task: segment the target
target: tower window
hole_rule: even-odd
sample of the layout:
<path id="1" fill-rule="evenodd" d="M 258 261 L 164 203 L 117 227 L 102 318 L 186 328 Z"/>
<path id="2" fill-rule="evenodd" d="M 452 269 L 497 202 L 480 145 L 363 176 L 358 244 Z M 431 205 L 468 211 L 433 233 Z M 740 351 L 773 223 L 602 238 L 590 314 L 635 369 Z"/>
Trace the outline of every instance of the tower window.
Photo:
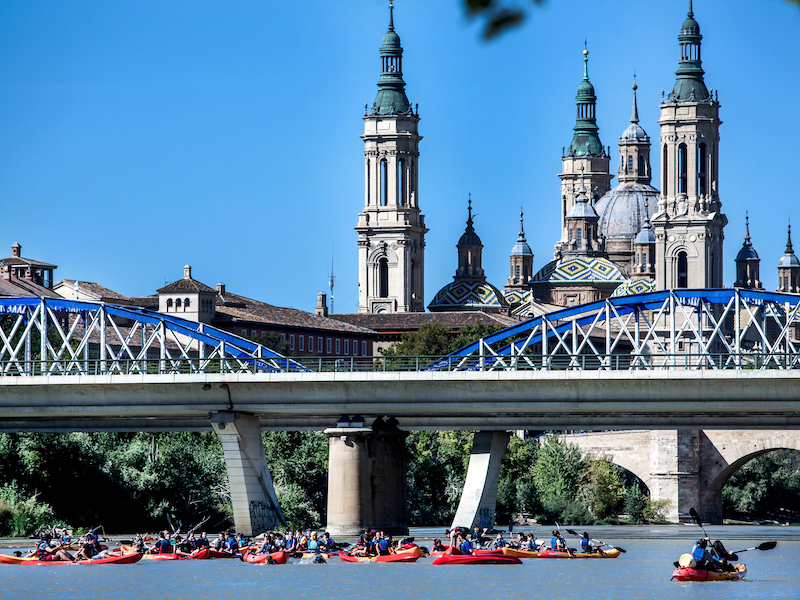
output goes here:
<path id="1" fill-rule="evenodd" d="M 668 149 L 666 143 L 663 148 L 662 157 L 661 171 L 662 177 L 662 188 L 664 196 L 668 196 L 668 188 L 667 184 L 668 178 L 667 174 L 668 156 Z"/>
<path id="2" fill-rule="evenodd" d="M 629 156 L 628 157 L 628 172 L 631 173 L 633 172 L 633 156 L 631 155 Z"/>
<path id="3" fill-rule="evenodd" d="M 638 171 L 637 175 L 640 177 L 646 176 L 647 175 L 646 170 L 644 156 L 640 154 L 638 157 Z"/>
<path id="4" fill-rule="evenodd" d="M 582 244 L 582 234 L 583 230 L 582 227 L 577 227 L 576 230 L 576 243 L 578 248 L 580 248 Z"/>
<path id="5" fill-rule="evenodd" d="M 170 310 L 173 306 L 173 301 L 172 299 L 168 299 L 166 303 L 167 311 L 168 313 Z"/>
<path id="6" fill-rule="evenodd" d="M 680 144 L 678 148 L 678 193 L 687 193 L 687 148 L 685 144 Z"/>
<path id="7" fill-rule="evenodd" d="M 175 302 L 176 310 L 178 310 L 181 308 L 182 304 L 182 301 L 179 297 Z"/>
<path id="8" fill-rule="evenodd" d="M 698 146 L 697 153 L 697 185 L 698 195 L 704 195 L 708 193 L 707 190 L 706 151 L 706 145 L 702 143 Z"/>
<path id="9" fill-rule="evenodd" d="M 190 307 L 190 299 L 188 298 L 187 297 L 184 301 L 184 311 L 188 310 Z"/>
<path id="10" fill-rule="evenodd" d="M 380 171 L 381 178 L 381 185 L 380 189 L 381 197 L 381 206 L 387 206 L 388 198 L 388 168 L 386 160 L 381 160 L 381 173 Z"/>
<path id="11" fill-rule="evenodd" d="M 402 206 L 406 203 L 404 201 L 405 195 L 405 187 L 404 183 L 405 175 L 404 161 L 402 159 L 397 162 L 397 183 L 398 205 Z"/>
<path id="12" fill-rule="evenodd" d="M 677 260 L 677 288 L 688 288 L 688 258 L 686 252 L 682 251 L 678 253 Z"/>
<path id="13" fill-rule="evenodd" d="M 371 159 L 367 158 L 366 165 L 366 203 L 368 207 L 371 201 L 371 165 L 370 160 Z"/>
<path id="14" fill-rule="evenodd" d="M 409 290 L 411 298 L 413 299 L 415 295 L 416 287 L 417 267 L 415 259 L 412 259 L 410 266 L 410 273 Z"/>
<path id="15" fill-rule="evenodd" d="M 388 260 L 385 258 L 380 258 L 378 265 L 378 277 L 379 281 L 378 283 L 379 297 L 383 298 L 387 298 L 389 294 L 389 284 L 388 280 L 389 276 L 388 269 Z"/>

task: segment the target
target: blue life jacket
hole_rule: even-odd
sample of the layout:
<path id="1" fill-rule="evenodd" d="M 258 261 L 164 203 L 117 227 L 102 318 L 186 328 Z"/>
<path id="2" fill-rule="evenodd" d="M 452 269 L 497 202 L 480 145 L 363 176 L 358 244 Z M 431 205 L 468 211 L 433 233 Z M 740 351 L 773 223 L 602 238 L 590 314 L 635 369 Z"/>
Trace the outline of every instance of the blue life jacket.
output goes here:
<path id="1" fill-rule="evenodd" d="M 319 540 L 315 540 L 311 539 L 313 540 L 309 540 L 307 546 L 309 551 L 318 551 L 322 545 L 320 541 Z"/>
<path id="2" fill-rule="evenodd" d="M 551 538 L 551 549 L 555 551 L 559 550 L 558 549 L 559 538 L 555 536 Z"/>
<path id="3" fill-rule="evenodd" d="M 582 538 L 580 542 L 581 548 L 584 552 L 588 552 L 588 549 L 590 540 L 586 538 Z"/>
<path id="4" fill-rule="evenodd" d="M 49 543 L 45 541 L 41 541 L 37 546 L 37 552 L 39 560 L 47 560 L 50 555 L 50 553 L 46 551 L 49 547 Z"/>
<path id="5" fill-rule="evenodd" d="M 379 547 L 382 552 L 384 551 L 388 551 L 389 549 L 389 543 L 388 539 L 382 538 L 379 543 Z"/>
<path id="6" fill-rule="evenodd" d="M 156 546 L 158 553 L 162 554 L 173 553 L 171 541 L 164 539 L 157 541 Z"/>
<path id="7" fill-rule="evenodd" d="M 469 542 L 470 541 L 465 540 L 459 547 L 460 551 L 464 554 L 471 554 L 472 547 L 471 546 Z"/>
<path id="8" fill-rule="evenodd" d="M 696 562 L 700 562 L 704 560 L 707 553 L 704 549 L 698 546 L 693 549 L 692 555 Z"/>

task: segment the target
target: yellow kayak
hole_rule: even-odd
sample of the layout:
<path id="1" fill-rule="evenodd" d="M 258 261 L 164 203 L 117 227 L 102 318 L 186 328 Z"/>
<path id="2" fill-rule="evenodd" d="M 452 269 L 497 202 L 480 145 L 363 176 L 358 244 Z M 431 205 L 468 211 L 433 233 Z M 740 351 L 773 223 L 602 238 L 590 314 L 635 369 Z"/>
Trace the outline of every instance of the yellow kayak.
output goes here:
<path id="1" fill-rule="evenodd" d="M 507 547 L 503 547 L 502 551 L 505 556 L 515 557 L 520 559 L 537 558 L 539 557 L 539 552 L 537 551 L 520 550 Z"/>

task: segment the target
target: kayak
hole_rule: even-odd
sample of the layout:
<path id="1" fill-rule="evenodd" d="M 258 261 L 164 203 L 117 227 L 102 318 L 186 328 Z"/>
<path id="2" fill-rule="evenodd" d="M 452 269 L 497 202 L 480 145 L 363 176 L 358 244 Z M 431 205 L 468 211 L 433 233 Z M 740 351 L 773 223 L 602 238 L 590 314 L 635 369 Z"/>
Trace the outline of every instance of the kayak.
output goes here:
<path id="1" fill-rule="evenodd" d="M 339 557 L 343 562 L 358 563 L 392 562 L 416 562 L 420 557 L 416 554 L 412 553 L 394 554 L 371 557 L 357 557 L 349 555 L 343 552 L 339 552 Z"/>
<path id="2" fill-rule="evenodd" d="M 744 579 L 747 573 L 746 565 L 742 564 L 733 565 L 736 571 L 730 572 L 719 572 L 689 567 L 677 567 L 671 576 L 679 581 L 727 581 Z"/>
<path id="3" fill-rule="evenodd" d="M 298 552 L 287 553 L 290 558 L 297 558 L 304 559 L 313 558 L 317 556 L 321 556 L 326 559 L 337 556 L 339 552 L 322 552 L 318 553 L 310 552 L 304 552 L 296 551 Z"/>
<path id="4" fill-rule="evenodd" d="M 196 550 L 189 555 L 183 555 L 175 553 L 149 554 L 144 555 L 144 560 L 164 561 L 194 559 L 206 559 L 211 558 L 209 548 L 202 548 Z"/>
<path id="5" fill-rule="evenodd" d="M 46 566 L 49 565 L 73 565 L 71 564 L 86 565 L 113 564 L 132 564 L 138 562 L 143 556 L 140 552 L 135 554 L 128 554 L 120 556 L 113 556 L 105 558 L 97 559 L 82 560 L 74 562 L 68 561 L 41 561 L 35 558 L 31 559 L 23 559 L 17 564 L 26 565 Z"/>
<path id="6" fill-rule="evenodd" d="M 506 547 L 505 546 L 502 550 L 503 555 L 512 557 L 529 559 L 530 558 L 539 558 L 539 551 L 532 551 L 522 550 Z"/>
<path id="7" fill-rule="evenodd" d="M 433 565 L 456 564 L 523 564 L 519 558 L 501 555 L 458 555 L 452 554 L 450 555 L 444 555 L 437 558 L 432 562 Z"/>
<path id="8" fill-rule="evenodd" d="M 413 554 L 419 557 L 424 557 L 424 552 L 419 546 L 414 546 L 410 548 L 403 548 L 396 550 L 395 554 L 399 555 L 400 554 Z"/>
<path id="9" fill-rule="evenodd" d="M 259 554 L 247 552 L 243 556 L 243 561 L 254 564 L 265 564 L 270 557 L 277 564 L 286 564 L 290 554 L 285 551 L 279 551 L 274 553 L 264 554 Z"/>
<path id="10" fill-rule="evenodd" d="M 502 549 L 491 550 L 473 549 L 472 554 L 476 556 L 504 556 L 504 553 Z"/>
<path id="11" fill-rule="evenodd" d="M 555 551 L 547 549 L 543 550 L 538 553 L 538 558 L 588 559 L 609 558 L 617 558 L 621 553 L 620 551 L 614 548 L 610 548 L 610 549 L 592 553 L 572 552 L 571 553 L 565 552 Z"/>
<path id="12" fill-rule="evenodd" d="M 238 558 L 241 556 L 238 554 L 228 552 L 224 552 L 212 549 L 209 549 L 209 558 Z"/>

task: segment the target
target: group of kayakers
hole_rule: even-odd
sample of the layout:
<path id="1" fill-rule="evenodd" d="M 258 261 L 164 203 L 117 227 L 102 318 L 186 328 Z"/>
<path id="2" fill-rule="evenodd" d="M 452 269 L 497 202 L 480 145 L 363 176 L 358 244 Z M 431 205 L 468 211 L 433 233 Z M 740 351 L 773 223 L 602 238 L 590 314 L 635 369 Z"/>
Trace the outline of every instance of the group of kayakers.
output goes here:
<path id="1" fill-rule="evenodd" d="M 695 542 L 690 553 L 695 562 L 694 568 L 718 572 L 730 572 L 734 571 L 734 565 L 728 561 L 734 561 L 738 560 L 738 555 L 728 552 L 720 540 L 715 540 L 712 545 L 710 538 L 706 537 L 700 539 Z"/>
<path id="2" fill-rule="evenodd" d="M 515 538 L 510 535 L 510 539 L 506 540 L 502 532 L 497 533 L 495 538 L 490 541 L 486 535 L 488 530 L 480 530 L 475 526 L 472 532 L 463 527 L 455 527 L 446 531 L 445 535 L 450 538 L 450 546 L 458 549 L 464 554 L 468 554 L 475 550 L 499 550 L 505 547 L 526 551 L 539 551 L 547 549 L 559 552 L 571 552 L 560 530 L 553 530 L 551 539 L 536 539 L 533 533 L 517 533 Z M 586 553 L 599 552 L 600 545 L 593 543 L 585 531 L 580 541 L 580 553 Z M 439 538 L 433 540 L 432 551 L 442 551 L 446 549 Z"/>
<path id="3" fill-rule="evenodd" d="M 63 535 L 56 542 L 48 531 L 42 535 L 35 549 L 26 556 L 31 557 L 35 556 L 39 561 L 67 561 L 74 562 L 80 560 L 85 560 L 110 557 L 117 554 L 100 545 L 98 538 L 94 533 L 90 532 L 81 537 L 77 545 L 77 551 L 75 555 L 70 554 L 69 550 L 72 546 L 71 537 Z"/>
<path id="4" fill-rule="evenodd" d="M 394 540 L 391 535 L 386 535 L 384 531 L 364 529 L 359 536 L 355 547 L 351 550 L 350 555 L 358 557 L 385 556 L 396 552 L 398 548 L 398 542 Z"/>

